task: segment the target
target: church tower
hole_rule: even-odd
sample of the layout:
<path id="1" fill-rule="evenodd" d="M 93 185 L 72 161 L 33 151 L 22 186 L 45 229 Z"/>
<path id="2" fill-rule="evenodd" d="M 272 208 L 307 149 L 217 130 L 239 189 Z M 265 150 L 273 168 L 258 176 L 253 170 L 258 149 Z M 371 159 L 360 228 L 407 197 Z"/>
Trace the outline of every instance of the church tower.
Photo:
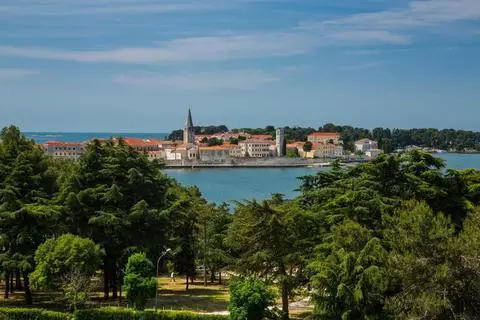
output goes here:
<path id="1" fill-rule="evenodd" d="M 184 127 L 183 138 L 184 144 L 191 144 L 195 143 L 195 138 L 193 124 L 190 107 L 185 121 Z"/>

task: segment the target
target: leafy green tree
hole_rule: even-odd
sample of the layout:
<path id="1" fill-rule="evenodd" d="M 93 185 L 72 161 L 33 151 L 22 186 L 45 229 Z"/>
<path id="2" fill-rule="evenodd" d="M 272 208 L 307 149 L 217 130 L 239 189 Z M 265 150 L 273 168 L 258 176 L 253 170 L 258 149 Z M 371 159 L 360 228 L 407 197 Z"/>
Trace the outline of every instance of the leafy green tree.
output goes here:
<path id="1" fill-rule="evenodd" d="M 17 284 L 16 288 L 20 288 L 20 272 L 22 276 L 26 304 L 32 304 L 32 297 L 29 281 L 29 275 L 34 266 L 33 256 L 38 245 L 44 241 L 56 231 L 57 227 L 59 208 L 52 204 L 52 199 L 57 190 L 57 178 L 54 172 L 48 170 L 48 161 L 39 146 L 21 134 L 17 127 L 12 126 L 2 129 L 0 137 L 0 227 L 1 251 L 0 256 L 1 268 L 5 277 L 5 299 L 15 289 L 9 281 L 16 274 Z"/>
<path id="2" fill-rule="evenodd" d="M 64 205 L 64 219 L 70 223 L 71 232 L 90 237 L 104 249 L 106 253 L 103 260 L 104 288 L 104 295 L 107 299 L 111 288 L 113 298 L 116 298 L 123 267 L 120 263 L 123 252 L 126 248 L 135 247 L 145 248 L 153 257 L 163 250 L 169 236 L 167 223 L 168 207 L 175 201 L 176 195 L 168 192 L 171 183 L 169 179 L 160 172 L 161 164 L 149 161 L 145 155 L 137 152 L 120 140 L 109 140 L 105 142 L 95 141 L 90 144 L 75 169 L 62 187 L 60 200 Z"/>
<path id="3" fill-rule="evenodd" d="M 275 293 L 268 288 L 259 278 L 250 276 L 245 278 L 235 279 L 230 285 L 230 299 L 228 307 L 230 314 L 228 319 L 235 320 L 253 320 L 270 319 L 274 318 L 273 313 L 269 308 L 273 307 L 275 302 Z"/>
<path id="4" fill-rule="evenodd" d="M 62 289 L 75 311 L 77 307 L 77 303 L 86 301 L 88 297 L 88 292 L 90 285 L 90 280 L 101 263 L 103 252 L 92 240 L 75 236 L 71 234 L 65 234 L 57 238 L 50 239 L 40 245 L 36 251 L 35 256 L 36 268 L 31 274 L 32 287 L 36 289 L 51 290 L 55 290 Z"/>
<path id="5" fill-rule="evenodd" d="M 156 291 L 156 279 L 154 276 L 154 264 L 148 259 L 144 253 L 136 253 L 129 257 L 126 267 L 124 283 L 124 289 L 126 292 L 126 299 L 138 310 L 144 310 L 148 299 L 155 297 Z"/>
<path id="6" fill-rule="evenodd" d="M 281 195 L 274 195 L 272 199 L 261 202 L 253 201 L 238 204 L 227 237 L 227 242 L 238 257 L 236 265 L 237 270 L 243 274 L 249 274 L 253 272 L 259 275 L 269 283 L 276 283 L 281 289 L 283 319 L 289 317 L 289 298 L 297 285 L 301 284 L 303 280 L 307 257 L 311 254 L 312 243 L 318 235 L 320 231 L 316 228 L 315 221 L 307 212 L 303 212 L 294 202 L 284 200 Z"/>

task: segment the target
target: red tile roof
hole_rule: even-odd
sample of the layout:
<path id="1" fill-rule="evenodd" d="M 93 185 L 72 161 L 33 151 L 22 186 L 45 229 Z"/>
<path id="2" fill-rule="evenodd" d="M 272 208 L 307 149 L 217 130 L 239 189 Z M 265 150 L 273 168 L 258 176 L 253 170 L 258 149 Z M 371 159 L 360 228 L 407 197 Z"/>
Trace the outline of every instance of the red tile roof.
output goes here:
<path id="1" fill-rule="evenodd" d="M 71 147 L 78 147 L 83 146 L 83 143 L 79 142 L 73 142 L 55 141 L 48 141 L 43 144 L 43 145 L 48 146 L 54 146 Z"/>

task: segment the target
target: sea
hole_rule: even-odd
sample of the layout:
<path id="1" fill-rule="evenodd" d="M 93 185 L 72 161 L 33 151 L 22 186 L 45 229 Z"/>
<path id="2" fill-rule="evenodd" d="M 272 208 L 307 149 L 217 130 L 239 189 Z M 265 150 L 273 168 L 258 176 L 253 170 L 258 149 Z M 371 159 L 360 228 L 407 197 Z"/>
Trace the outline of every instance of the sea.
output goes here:
<path id="1" fill-rule="evenodd" d="M 276 193 L 284 194 L 288 199 L 298 195 L 297 189 L 301 182 L 298 178 L 304 176 L 314 174 L 320 170 L 329 170 L 325 168 L 202 168 L 198 169 L 164 169 L 165 173 L 185 185 L 192 186 L 198 186 L 203 195 L 208 201 L 217 202 L 235 203 L 237 201 L 256 199 L 265 199 Z M 63 133 L 29 132 L 24 134 L 39 143 L 43 143 L 50 140 L 79 142 L 99 138 L 121 137 L 152 138 L 165 138 L 168 133 Z M 475 168 L 480 170 L 480 154 L 467 154 L 443 153 L 437 155 L 445 160 L 448 168 L 459 169 Z"/>

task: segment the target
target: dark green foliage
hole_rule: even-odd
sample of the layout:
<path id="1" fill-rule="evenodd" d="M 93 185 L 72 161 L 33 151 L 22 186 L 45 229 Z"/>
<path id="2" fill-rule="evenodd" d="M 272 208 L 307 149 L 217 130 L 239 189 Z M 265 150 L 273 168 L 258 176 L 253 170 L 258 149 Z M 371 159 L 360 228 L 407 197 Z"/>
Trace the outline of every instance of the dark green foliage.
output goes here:
<path id="1" fill-rule="evenodd" d="M 273 307 L 275 300 L 275 294 L 257 277 L 250 276 L 245 278 L 235 279 L 230 285 L 230 299 L 228 308 L 230 313 L 229 319 L 234 320 L 259 320 L 267 318 L 272 320 L 274 313 L 268 308 Z"/>
<path id="2" fill-rule="evenodd" d="M 308 152 L 310 152 L 312 150 L 313 146 L 311 142 L 309 141 L 308 141 L 304 143 L 303 147 L 303 151 Z"/>
<path id="3" fill-rule="evenodd" d="M 216 146 L 223 145 L 223 143 L 224 143 L 222 139 L 215 138 L 211 138 L 209 139 L 208 139 L 206 143 L 209 145 L 207 146 Z"/>
<path id="4" fill-rule="evenodd" d="M 76 312 L 75 317 L 76 320 L 226 320 L 227 316 L 207 315 L 197 314 L 185 312 L 164 311 L 156 312 L 140 312 L 126 309 L 104 308 L 106 309 L 86 310 L 80 310 Z"/>
<path id="5" fill-rule="evenodd" d="M 152 262 L 148 260 L 145 254 L 141 253 L 136 253 L 129 257 L 126 267 L 124 281 L 124 287 L 126 294 L 127 301 L 133 305 L 136 310 L 144 310 L 148 299 L 155 297 L 156 289 L 156 277 L 154 277 L 154 266 Z"/>
<path id="6" fill-rule="evenodd" d="M 275 194 L 272 199 L 261 202 L 254 201 L 242 203 L 238 203 L 227 237 L 227 242 L 232 248 L 234 255 L 238 256 L 235 268 L 242 274 L 247 275 L 253 273 L 260 275 L 267 283 L 274 283 L 280 287 L 281 291 L 283 317 L 288 318 L 289 311 L 288 302 L 295 288 L 305 282 L 305 270 L 306 262 L 312 252 L 319 230 L 317 229 L 318 225 L 312 216 L 298 207 L 296 202 L 284 200 L 281 195 Z"/>
<path id="7" fill-rule="evenodd" d="M 69 320 L 73 319 L 70 314 L 48 311 L 40 309 L 34 309 L 12 308 L 0 308 L 0 320 Z"/>

